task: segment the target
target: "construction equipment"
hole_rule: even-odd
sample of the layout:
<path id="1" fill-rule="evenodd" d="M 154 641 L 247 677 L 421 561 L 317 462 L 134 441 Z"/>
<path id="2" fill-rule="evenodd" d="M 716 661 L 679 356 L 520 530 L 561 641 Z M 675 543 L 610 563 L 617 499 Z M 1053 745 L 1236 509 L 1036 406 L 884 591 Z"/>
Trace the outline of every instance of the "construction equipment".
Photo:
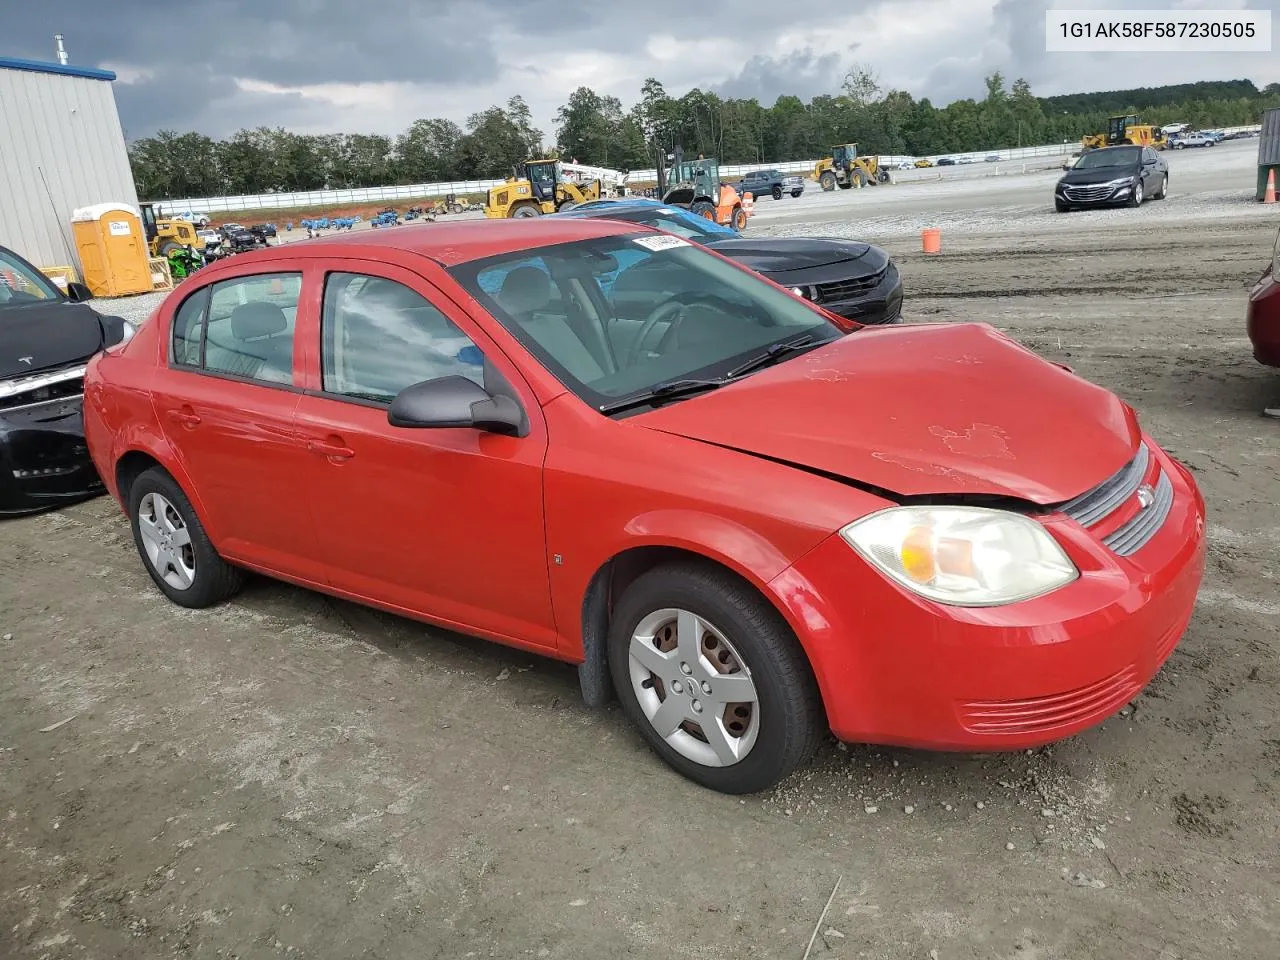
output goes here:
<path id="1" fill-rule="evenodd" d="M 501 186 L 492 188 L 487 193 L 484 211 L 486 218 L 531 217 L 568 209 L 578 204 L 600 199 L 603 193 L 603 183 L 600 179 L 578 182 L 567 177 L 560 161 L 552 158 L 525 161 Z"/>
<path id="2" fill-rule="evenodd" d="M 1160 128 L 1150 124 L 1141 124 L 1137 115 L 1122 115 L 1109 118 L 1106 133 L 1086 135 L 1081 139 L 1082 149 L 1086 151 L 1111 146 L 1126 144 L 1149 146 L 1158 150 L 1164 150 L 1168 143 L 1168 138 Z"/>
<path id="3" fill-rule="evenodd" d="M 831 156 L 817 161 L 813 175 L 824 191 L 832 191 L 838 186 L 843 189 L 889 182 L 888 170 L 881 168 L 878 156 L 862 157 L 858 155 L 856 142 L 832 146 Z"/>
<path id="4" fill-rule="evenodd" d="M 181 219 L 164 217 L 162 210 L 151 203 L 139 203 L 140 215 L 150 251 L 152 257 L 168 258 L 173 251 L 190 246 L 201 252 L 204 248 L 204 240 L 198 236 L 197 228 L 194 223 Z"/>
<path id="5" fill-rule="evenodd" d="M 718 159 L 700 157 L 694 160 L 677 159 L 666 173 L 662 202 L 668 205 L 683 207 L 704 218 L 740 232 L 746 227 L 750 213 L 742 198 L 731 185 L 721 182 Z"/>

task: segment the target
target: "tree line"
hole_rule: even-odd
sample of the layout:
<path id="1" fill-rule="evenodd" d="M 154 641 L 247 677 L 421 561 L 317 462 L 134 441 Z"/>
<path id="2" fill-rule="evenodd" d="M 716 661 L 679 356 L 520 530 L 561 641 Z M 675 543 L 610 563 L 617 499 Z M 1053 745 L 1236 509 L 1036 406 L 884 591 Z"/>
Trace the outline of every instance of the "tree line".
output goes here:
<path id="1" fill-rule="evenodd" d="M 840 92 L 804 100 L 785 94 L 767 108 L 755 99 L 726 98 L 697 89 L 673 98 L 656 78 L 645 80 L 638 101 L 627 111 L 618 99 L 580 86 L 558 110 L 552 142 L 534 125 L 529 106 L 520 95 L 467 117 L 465 128 L 443 117 L 416 119 L 399 137 L 371 134 L 301 135 L 277 128 L 243 129 L 226 140 L 168 130 L 131 142 L 128 153 L 140 198 L 171 199 L 501 178 L 530 156 L 552 156 L 623 170 L 651 168 L 678 143 L 687 152 L 716 156 L 725 164 L 764 164 L 824 156 L 834 143 L 857 142 L 860 153 L 922 155 L 996 150 L 1058 142 L 1078 142 L 1082 135 L 1103 131 L 1107 116 L 1134 113 L 1153 124 L 1184 122 L 1203 128 L 1257 124 L 1263 109 L 1280 106 L 1280 83 L 1259 90 L 1250 80 L 1211 82 L 1039 98 L 1021 78 L 1009 85 L 999 72 L 987 78 L 984 98 L 957 100 L 941 108 L 900 90 L 883 90 L 874 72 L 856 66 L 845 78 Z"/>

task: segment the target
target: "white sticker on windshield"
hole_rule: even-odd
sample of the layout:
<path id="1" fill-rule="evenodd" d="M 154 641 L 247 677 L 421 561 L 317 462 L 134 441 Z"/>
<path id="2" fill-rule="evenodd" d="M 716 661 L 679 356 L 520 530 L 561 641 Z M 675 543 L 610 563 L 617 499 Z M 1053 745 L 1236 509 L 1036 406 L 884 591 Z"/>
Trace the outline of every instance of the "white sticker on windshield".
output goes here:
<path id="1" fill-rule="evenodd" d="M 666 235 L 656 235 L 636 238 L 634 242 L 652 251 L 657 251 L 686 246 L 692 246 L 689 242 L 679 237 Z"/>

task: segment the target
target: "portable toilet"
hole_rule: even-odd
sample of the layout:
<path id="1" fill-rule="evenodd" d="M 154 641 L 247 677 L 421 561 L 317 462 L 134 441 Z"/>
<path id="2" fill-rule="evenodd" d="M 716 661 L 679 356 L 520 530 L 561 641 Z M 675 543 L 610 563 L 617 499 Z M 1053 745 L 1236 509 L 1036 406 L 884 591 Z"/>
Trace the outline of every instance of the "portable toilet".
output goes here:
<path id="1" fill-rule="evenodd" d="M 1280 190 L 1280 108 L 1274 108 L 1265 111 L 1262 118 L 1258 154 L 1256 199 L 1261 202 L 1264 198 L 1268 174 L 1274 172 L 1278 188 Z"/>
<path id="2" fill-rule="evenodd" d="M 96 297 L 115 297 L 151 292 L 153 285 L 149 265 L 149 249 L 138 211 L 129 205 L 118 203 L 101 203 L 73 210 L 72 229 L 82 268 L 83 280 Z"/>

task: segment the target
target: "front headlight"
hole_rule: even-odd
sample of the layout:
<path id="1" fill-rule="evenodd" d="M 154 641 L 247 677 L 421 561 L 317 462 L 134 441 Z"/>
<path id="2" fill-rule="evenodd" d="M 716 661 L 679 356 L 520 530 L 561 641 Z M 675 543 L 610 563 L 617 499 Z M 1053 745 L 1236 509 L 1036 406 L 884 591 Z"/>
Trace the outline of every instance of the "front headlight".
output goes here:
<path id="1" fill-rule="evenodd" d="M 997 606 L 1024 600 L 1055 590 L 1077 579 L 1080 573 L 1053 537 L 1036 521 L 1016 513 L 989 508 L 924 506 L 891 508 L 857 520 L 840 530 L 840 535 L 877 569 L 914 593 L 942 604 L 973 607 Z"/>

